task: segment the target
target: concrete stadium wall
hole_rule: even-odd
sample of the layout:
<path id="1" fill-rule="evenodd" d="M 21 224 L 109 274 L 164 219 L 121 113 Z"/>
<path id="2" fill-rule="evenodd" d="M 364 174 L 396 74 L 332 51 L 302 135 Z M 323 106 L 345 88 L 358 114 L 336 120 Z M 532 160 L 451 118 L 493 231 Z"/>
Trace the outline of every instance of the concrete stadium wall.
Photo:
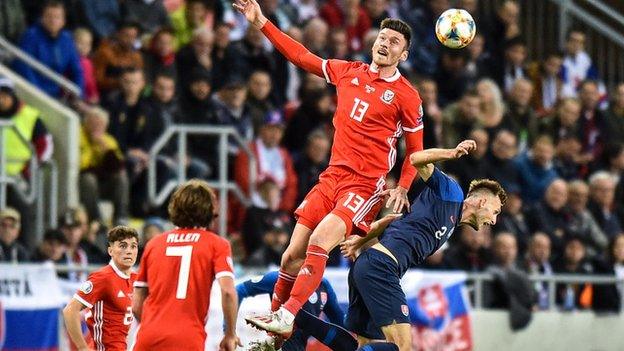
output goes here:
<path id="1" fill-rule="evenodd" d="M 59 211 L 71 206 L 79 205 L 78 192 L 79 158 L 79 134 L 80 120 L 76 112 L 68 108 L 64 105 L 53 99 L 19 76 L 6 66 L 0 64 L 0 75 L 8 77 L 15 83 L 17 95 L 28 104 L 38 109 L 41 113 L 42 119 L 53 136 L 54 144 L 54 150 L 53 157 L 57 164 L 59 172 L 59 188 L 58 199 Z"/>
<path id="2" fill-rule="evenodd" d="M 474 350 L 483 351 L 524 351 L 528 350 L 569 351 L 615 351 L 624 350 L 624 315 L 598 316 L 591 312 L 573 312 L 569 313 L 557 312 L 544 312 L 534 313 L 532 322 L 526 329 L 513 333 L 509 327 L 509 316 L 507 311 L 480 311 L 472 311 Z"/>

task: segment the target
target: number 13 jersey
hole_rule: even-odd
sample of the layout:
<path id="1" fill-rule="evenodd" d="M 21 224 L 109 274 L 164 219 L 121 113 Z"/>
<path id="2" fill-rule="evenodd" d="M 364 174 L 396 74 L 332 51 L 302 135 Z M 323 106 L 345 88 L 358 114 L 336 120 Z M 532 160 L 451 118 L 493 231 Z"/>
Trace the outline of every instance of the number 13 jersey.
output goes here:
<path id="1" fill-rule="evenodd" d="M 183 350 L 199 349 L 203 350 L 206 337 L 205 326 L 207 321 L 212 283 L 216 279 L 226 276 L 234 277 L 230 245 L 225 239 L 211 232 L 197 229 L 176 229 L 157 236 L 148 242 L 141 263 L 135 287 L 147 288 L 148 293 L 144 303 L 140 327 L 137 337 L 136 350 L 176 349 Z"/>
<path id="2" fill-rule="evenodd" d="M 345 166 L 364 176 L 378 178 L 386 175 L 393 167 L 396 161 L 397 154 L 396 141 L 406 132 L 412 133 L 423 129 L 422 118 L 423 112 L 419 95 L 406 78 L 402 76 L 398 70 L 391 78 L 381 78 L 374 67 L 364 63 L 331 59 L 322 61 L 323 73 L 327 82 L 336 86 L 338 99 L 333 121 L 335 132 L 330 161 L 330 166 L 337 165 Z"/>

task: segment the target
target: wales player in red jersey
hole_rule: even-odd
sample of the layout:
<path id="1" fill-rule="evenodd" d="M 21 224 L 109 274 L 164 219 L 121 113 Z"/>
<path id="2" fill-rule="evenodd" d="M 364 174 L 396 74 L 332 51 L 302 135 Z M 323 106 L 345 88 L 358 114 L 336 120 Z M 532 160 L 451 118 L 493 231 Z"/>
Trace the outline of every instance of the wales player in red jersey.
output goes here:
<path id="1" fill-rule="evenodd" d="M 170 219 L 177 228 L 159 235 L 149 241 L 143 255 L 135 287 L 133 310 L 140 325 L 134 351 L 177 350 L 204 350 L 206 337 L 205 326 L 208 318 L 212 281 L 217 280 L 221 289 L 221 301 L 226 328 L 220 344 L 219 351 L 234 351 L 240 343 L 235 331 L 238 305 L 235 286 L 230 244 L 227 240 L 208 230 L 218 211 L 216 196 L 205 181 L 191 180 L 179 186 L 170 199 L 168 210 Z"/>
<path id="2" fill-rule="evenodd" d="M 324 78 L 337 89 L 337 109 L 333 119 L 335 131 L 329 167 L 320 175 L 319 182 L 307 195 L 295 212 L 298 220 L 289 245 L 282 258 L 279 277 L 275 287 L 271 307 L 274 312 L 267 315 L 251 316 L 245 319 L 256 327 L 284 336 L 291 334 L 295 316 L 322 279 L 329 252 L 350 234 L 365 234 L 380 209 L 385 191 L 385 177 L 395 164 L 397 153 L 396 145 L 399 138 L 405 136 L 408 155 L 422 149 L 422 109 L 419 94 L 397 69 L 398 64 L 407 59 L 412 29 L 404 22 L 397 19 L 387 19 L 382 22 L 379 34 L 372 48 L 372 64 L 320 58 L 281 31 L 263 15 L 260 7 L 255 0 L 237 0 L 233 5 L 254 26 L 260 29 L 278 50 L 291 62 L 307 71 Z M 408 159 L 403 165 L 399 186 L 389 192 L 388 204 L 396 212 L 400 212 L 408 205 L 407 192 L 416 174 Z"/>
<path id="3" fill-rule="evenodd" d="M 112 259 L 107 266 L 91 274 L 64 309 L 63 313 L 68 333 L 72 341 L 79 351 L 93 350 L 100 351 L 127 351 L 126 339 L 133 320 L 133 315 L 131 310 L 132 302 L 133 284 L 137 277 L 136 273 L 130 272 L 137 258 L 138 248 L 138 234 L 133 228 L 118 226 L 108 231 L 108 252 Z M 85 308 L 91 309 L 86 318 L 90 336 L 86 340 L 81 331 L 80 311 Z"/>

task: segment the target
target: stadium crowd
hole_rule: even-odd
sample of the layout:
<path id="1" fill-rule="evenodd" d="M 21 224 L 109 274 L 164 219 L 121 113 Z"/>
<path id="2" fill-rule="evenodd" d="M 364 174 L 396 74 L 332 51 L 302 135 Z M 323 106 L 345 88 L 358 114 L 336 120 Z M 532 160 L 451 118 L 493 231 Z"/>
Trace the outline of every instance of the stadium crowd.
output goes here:
<path id="1" fill-rule="evenodd" d="M 263 35 L 232 9 L 226 0 L 67 0 L 61 1 L 3 0 L 0 6 L 0 33 L 45 65 L 79 85 L 82 95 L 73 99 L 57 85 L 22 62 L 10 62 L 15 71 L 49 95 L 67 102 L 83 116 L 80 137 L 80 208 L 69 209 L 61 215 L 58 229 L 50 229 L 36 247 L 28 248 L 33 212 L 14 195 L 9 197 L 12 207 L 0 211 L 0 261 L 24 262 L 49 260 L 71 264 L 106 263 L 104 227 L 144 218 L 142 244 L 169 227 L 162 208 L 148 207 L 146 191 L 148 152 L 163 130 L 174 124 L 233 126 L 248 143 L 258 162 L 252 205 L 246 208 L 234 200 L 228 211 L 228 230 L 237 263 L 248 265 L 278 265 L 293 225 L 292 213 L 326 167 L 332 141 L 332 117 L 336 92 L 321 78 L 301 72 L 267 44 Z M 598 273 L 624 277 L 624 82 L 607 92 L 585 48 L 586 33 L 572 27 L 561 47 L 532 62 L 520 23 L 520 1 L 502 1 L 492 13 L 482 13 L 477 0 L 289 0 L 259 0 L 264 12 L 273 23 L 321 57 L 370 62 L 370 51 L 382 19 L 396 16 L 411 24 L 414 34 L 409 58 L 400 68 L 418 90 L 423 101 L 425 148 L 450 147 L 467 138 L 477 141 L 477 151 L 461 159 L 441 165 L 447 174 L 456 177 L 465 190 L 472 179 L 485 177 L 500 181 L 510 195 L 496 226 L 477 232 L 464 225 L 447 246 L 428 259 L 425 268 L 485 271 L 493 267 L 530 273 Z M 211 179 L 218 175 L 217 142 L 215 138 L 192 136 L 185 159 L 179 161 L 174 145 L 167 146 L 157 160 L 158 185 L 174 178 L 178 162 L 185 162 L 188 177 Z M 40 118 L 40 112 L 20 102 L 11 81 L 3 77 L 0 81 L 0 118 L 18 120 L 32 141 L 40 161 L 52 156 L 53 140 Z M 434 20 L 451 5 L 464 8 L 474 15 L 479 32 L 471 45 L 461 50 L 444 49 L 434 35 Z M 566 309 L 585 308 L 620 311 L 622 293 L 615 286 L 557 285 L 557 303 Z M 235 143 L 228 144 L 229 175 L 246 193 L 250 192 L 248 158 Z M 103 198 L 114 203 L 112 223 L 107 223 L 97 204 Z M 547 285 L 535 284 L 538 307 L 547 308 Z M 330 266 L 348 266 L 337 250 L 331 254 Z M 14 177 L 25 176 L 29 170 L 22 165 L 6 170 Z M 17 143 L 7 153 L 24 154 Z M 396 174 L 389 176 L 388 185 L 396 184 Z M 418 193 L 419 184 L 413 185 L 412 196 Z M 78 275 L 67 278 L 84 280 Z"/>

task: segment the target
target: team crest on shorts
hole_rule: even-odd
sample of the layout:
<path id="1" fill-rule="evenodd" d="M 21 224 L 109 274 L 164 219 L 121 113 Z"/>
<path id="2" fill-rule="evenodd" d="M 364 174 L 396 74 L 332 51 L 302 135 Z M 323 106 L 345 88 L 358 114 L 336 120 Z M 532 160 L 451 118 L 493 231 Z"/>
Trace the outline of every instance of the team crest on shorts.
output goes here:
<path id="1" fill-rule="evenodd" d="M 409 314 L 409 309 L 407 305 L 401 305 L 401 311 L 403 315 L 407 317 Z"/>
<path id="2" fill-rule="evenodd" d="M 320 292 L 320 295 L 321 303 L 323 306 L 327 303 L 328 297 L 327 293 L 325 292 Z"/>
<path id="3" fill-rule="evenodd" d="M 384 103 L 389 104 L 391 103 L 395 95 L 396 94 L 392 91 L 388 89 L 387 90 L 386 89 L 381 97 L 381 98 Z"/>

